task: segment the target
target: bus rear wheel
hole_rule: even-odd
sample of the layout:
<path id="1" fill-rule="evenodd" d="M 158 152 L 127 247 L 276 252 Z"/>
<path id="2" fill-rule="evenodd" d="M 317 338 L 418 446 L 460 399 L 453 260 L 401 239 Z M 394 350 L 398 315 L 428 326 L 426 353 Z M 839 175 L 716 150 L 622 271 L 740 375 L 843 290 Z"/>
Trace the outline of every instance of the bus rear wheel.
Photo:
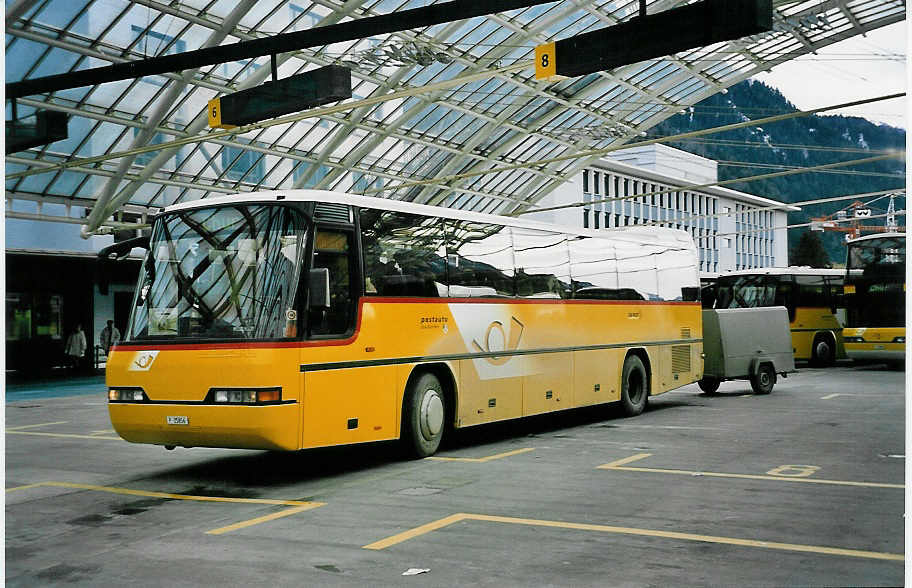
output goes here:
<path id="1" fill-rule="evenodd" d="M 621 405 L 625 416 L 635 416 L 642 413 L 647 403 L 648 391 L 648 375 L 641 359 L 635 355 L 630 355 L 625 360 L 622 371 L 621 394 Z"/>
<path id="2" fill-rule="evenodd" d="M 818 335 L 814 340 L 813 344 L 811 361 L 816 365 L 825 367 L 833 364 L 835 359 L 835 347 L 832 340 L 827 335 Z"/>
<path id="3" fill-rule="evenodd" d="M 413 456 L 421 458 L 433 455 L 437 450 L 444 434 L 446 409 L 443 389 L 437 377 L 430 373 L 424 373 L 412 382 L 406 392 L 403 415 L 402 435 L 401 439 L 406 450 Z"/>

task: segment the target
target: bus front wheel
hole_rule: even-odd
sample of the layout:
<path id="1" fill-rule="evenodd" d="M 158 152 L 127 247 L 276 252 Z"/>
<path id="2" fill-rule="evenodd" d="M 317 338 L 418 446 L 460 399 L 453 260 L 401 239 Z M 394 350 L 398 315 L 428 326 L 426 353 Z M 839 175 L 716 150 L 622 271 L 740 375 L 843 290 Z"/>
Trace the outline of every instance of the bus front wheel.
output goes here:
<path id="1" fill-rule="evenodd" d="M 825 335 L 818 335 L 813 342 L 812 357 L 812 362 L 817 365 L 826 367 L 832 365 L 835 359 L 835 347 L 831 339 Z"/>
<path id="2" fill-rule="evenodd" d="M 442 439 L 445 426 L 445 398 L 442 386 L 436 376 L 430 373 L 424 373 L 412 382 L 407 391 L 404 407 L 402 434 L 402 441 L 408 452 L 416 457 L 422 458 L 434 454 L 437 450 Z"/>
<path id="3" fill-rule="evenodd" d="M 642 413 L 647 403 L 648 391 L 648 376 L 641 359 L 635 355 L 631 355 L 626 358 L 623 366 L 621 388 L 621 404 L 623 412 L 628 416 L 635 416 Z"/>

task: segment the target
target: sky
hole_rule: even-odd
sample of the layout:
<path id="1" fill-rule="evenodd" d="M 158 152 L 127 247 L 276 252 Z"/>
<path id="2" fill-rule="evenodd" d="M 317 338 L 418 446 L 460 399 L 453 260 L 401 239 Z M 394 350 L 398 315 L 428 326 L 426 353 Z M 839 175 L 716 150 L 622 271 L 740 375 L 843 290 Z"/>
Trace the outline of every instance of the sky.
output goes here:
<path id="1" fill-rule="evenodd" d="M 797 107 L 803 110 L 906 91 L 908 83 L 907 51 L 908 39 L 907 20 L 872 31 L 865 36 L 857 36 L 820 50 L 817 55 L 808 55 L 777 66 L 769 73 L 760 74 L 754 78 L 776 88 Z M 827 113 L 860 116 L 876 122 L 907 129 L 908 99 L 900 98 Z"/>

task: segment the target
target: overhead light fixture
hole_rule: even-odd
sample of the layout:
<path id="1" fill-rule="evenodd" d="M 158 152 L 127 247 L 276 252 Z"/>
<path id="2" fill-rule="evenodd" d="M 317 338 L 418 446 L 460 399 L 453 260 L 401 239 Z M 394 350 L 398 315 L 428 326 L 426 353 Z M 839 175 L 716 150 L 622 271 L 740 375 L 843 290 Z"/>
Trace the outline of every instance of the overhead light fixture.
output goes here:
<path id="1" fill-rule="evenodd" d="M 341 62 L 346 66 L 357 69 L 364 69 L 365 64 L 372 65 L 376 67 L 396 67 L 417 65 L 424 66 L 429 66 L 435 63 L 448 64 L 453 62 L 454 58 L 445 52 L 436 50 L 428 45 L 413 41 L 400 44 L 374 47 L 364 51 L 356 52 Z"/>

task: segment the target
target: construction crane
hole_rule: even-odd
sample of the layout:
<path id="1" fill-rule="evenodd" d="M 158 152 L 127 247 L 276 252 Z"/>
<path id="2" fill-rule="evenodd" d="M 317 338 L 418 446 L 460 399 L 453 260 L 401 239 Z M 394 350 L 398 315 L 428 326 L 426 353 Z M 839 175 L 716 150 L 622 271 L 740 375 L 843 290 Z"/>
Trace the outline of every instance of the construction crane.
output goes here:
<path id="1" fill-rule="evenodd" d="M 863 232 L 873 233 L 882 232 L 900 232 L 905 230 L 905 226 L 901 227 L 897 224 L 895 205 L 896 194 L 890 194 L 889 203 L 886 214 L 886 221 L 884 225 L 869 225 L 863 224 L 874 215 L 870 206 L 874 201 L 867 203 L 856 201 L 844 208 L 828 216 L 811 218 L 811 224 L 810 229 L 814 231 L 833 231 L 846 233 L 845 240 L 848 241 L 860 237 Z"/>

